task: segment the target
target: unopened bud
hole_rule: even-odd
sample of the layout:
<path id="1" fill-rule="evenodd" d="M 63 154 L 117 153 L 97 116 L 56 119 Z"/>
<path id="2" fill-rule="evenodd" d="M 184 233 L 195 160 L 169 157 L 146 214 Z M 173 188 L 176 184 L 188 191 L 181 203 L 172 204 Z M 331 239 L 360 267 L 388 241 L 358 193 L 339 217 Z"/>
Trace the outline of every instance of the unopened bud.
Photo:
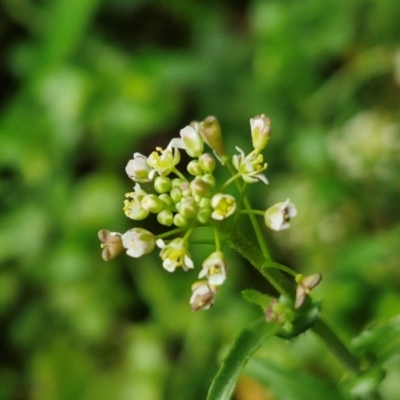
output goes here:
<path id="1" fill-rule="evenodd" d="M 210 116 L 200 123 L 200 127 L 199 132 L 204 140 L 207 144 L 211 148 L 215 151 L 217 155 L 221 156 L 225 155 L 225 153 L 221 131 L 221 129 L 218 121 L 214 116 Z"/>
<path id="2" fill-rule="evenodd" d="M 199 164 L 199 161 L 195 160 L 191 160 L 187 166 L 188 173 L 189 172 L 191 175 L 196 176 L 200 175 L 204 172 L 203 171 Z"/>
<path id="3" fill-rule="evenodd" d="M 141 202 L 143 208 L 148 211 L 154 213 L 159 213 L 163 208 L 163 202 L 156 195 L 152 194 L 145 195 Z"/>
<path id="4" fill-rule="evenodd" d="M 263 114 L 256 116 L 250 120 L 252 139 L 253 146 L 255 150 L 259 151 L 263 150 L 266 146 L 270 137 L 271 130 L 270 127 L 270 119 Z"/>
<path id="5" fill-rule="evenodd" d="M 176 213 L 174 217 L 174 225 L 178 227 L 183 227 L 187 225 L 188 223 L 187 219 L 182 215 L 180 213 Z"/>
<path id="6" fill-rule="evenodd" d="M 154 184 L 154 186 L 155 190 L 159 193 L 166 193 L 170 191 L 172 187 L 171 179 L 166 176 L 159 176 L 155 179 Z"/>
<path id="7" fill-rule="evenodd" d="M 209 153 L 205 153 L 201 155 L 198 162 L 200 167 L 204 172 L 211 173 L 214 171 L 216 164 L 215 158 L 210 154 Z"/>
<path id="8" fill-rule="evenodd" d="M 173 213 L 169 210 L 164 210 L 157 214 L 157 221 L 162 225 L 167 226 L 171 226 L 174 222 L 174 218 Z"/>

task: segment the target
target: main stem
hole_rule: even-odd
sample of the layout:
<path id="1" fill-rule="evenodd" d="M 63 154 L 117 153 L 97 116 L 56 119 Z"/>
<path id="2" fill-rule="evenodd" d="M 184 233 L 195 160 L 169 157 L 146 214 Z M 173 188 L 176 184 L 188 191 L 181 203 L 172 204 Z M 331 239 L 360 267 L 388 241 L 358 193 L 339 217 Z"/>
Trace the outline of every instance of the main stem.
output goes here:
<path id="1" fill-rule="evenodd" d="M 274 263 L 270 258 L 265 256 L 258 246 L 252 242 L 237 229 L 232 229 L 231 225 L 228 221 L 224 221 L 215 225 L 216 229 L 224 236 L 230 246 L 236 250 L 254 266 L 273 286 L 278 292 L 294 300 L 295 298 L 295 285 L 284 276 L 279 269 L 274 268 Z M 360 372 L 359 362 L 342 341 L 323 319 L 319 318 L 315 323 L 311 329 L 318 336 L 349 371 L 356 374 Z"/>

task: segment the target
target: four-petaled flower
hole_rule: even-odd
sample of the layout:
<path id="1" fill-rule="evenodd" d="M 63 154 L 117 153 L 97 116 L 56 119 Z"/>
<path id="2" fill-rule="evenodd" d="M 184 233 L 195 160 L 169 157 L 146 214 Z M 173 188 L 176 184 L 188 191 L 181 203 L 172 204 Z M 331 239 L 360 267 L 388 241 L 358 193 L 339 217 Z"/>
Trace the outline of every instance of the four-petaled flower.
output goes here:
<path id="1" fill-rule="evenodd" d="M 152 179 L 157 172 L 161 176 L 166 176 L 170 174 L 174 169 L 176 164 L 178 164 L 180 160 L 180 154 L 178 149 L 175 147 L 173 151 L 171 147 L 164 149 L 157 147 L 155 151 L 151 153 L 147 160 L 147 164 L 153 169 L 149 174 L 149 178 Z"/>
<path id="2" fill-rule="evenodd" d="M 134 181 L 140 183 L 149 182 L 152 180 L 149 176 L 152 169 L 147 162 L 148 158 L 141 154 L 136 152 L 133 156 L 133 159 L 129 160 L 129 161 L 125 169 L 128 176 Z"/>
<path id="3" fill-rule="evenodd" d="M 127 255 L 132 256 L 130 257 L 138 258 L 144 255 L 152 252 L 155 247 L 155 239 L 154 235 L 150 232 L 144 229 L 140 228 L 134 228 L 129 230 L 122 235 L 122 242 L 123 246 L 126 250 Z"/>
<path id="4" fill-rule="evenodd" d="M 211 216 L 214 220 L 222 220 L 227 218 L 235 212 L 236 208 L 236 201 L 234 197 L 230 195 L 218 193 L 212 197 L 211 201 L 211 205 L 213 209 Z"/>
<path id="5" fill-rule="evenodd" d="M 237 154 L 232 157 L 232 162 L 237 171 L 241 174 L 243 180 L 248 183 L 254 183 L 258 181 L 262 181 L 263 183 L 268 184 L 268 180 L 262 172 L 267 168 L 267 163 L 263 163 L 263 156 L 255 150 L 250 153 L 246 156 L 242 150 L 238 147 L 236 147 L 237 151 L 241 154 Z"/>
<path id="6" fill-rule="evenodd" d="M 191 306 L 192 311 L 203 310 L 207 310 L 213 305 L 217 288 L 217 287 L 211 285 L 206 281 L 198 281 L 193 284 L 191 290 L 193 292 L 189 302 Z"/>
<path id="7" fill-rule="evenodd" d="M 277 231 L 283 230 L 289 228 L 290 224 L 290 220 L 297 215 L 297 211 L 293 203 L 292 204 L 288 198 L 285 202 L 280 202 L 270 207 L 265 211 L 264 218 L 266 226 L 271 229 Z"/>
<path id="8" fill-rule="evenodd" d="M 199 278 L 207 278 L 210 285 L 217 286 L 222 285 L 226 278 L 226 274 L 227 268 L 225 259 L 224 254 L 220 251 L 216 251 L 209 255 L 206 259 L 202 265 L 202 270 L 200 271 Z"/>
<path id="9" fill-rule="evenodd" d="M 191 258 L 190 254 L 188 250 L 188 244 L 186 240 L 182 238 L 176 238 L 167 244 L 161 239 L 156 240 L 157 247 L 161 248 L 160 256 L 163 261 L 163 267 L 169 272 L 174 272 L 177 267 L 182 267 L 184 271 L 194 268 L 194 264 Z"/>

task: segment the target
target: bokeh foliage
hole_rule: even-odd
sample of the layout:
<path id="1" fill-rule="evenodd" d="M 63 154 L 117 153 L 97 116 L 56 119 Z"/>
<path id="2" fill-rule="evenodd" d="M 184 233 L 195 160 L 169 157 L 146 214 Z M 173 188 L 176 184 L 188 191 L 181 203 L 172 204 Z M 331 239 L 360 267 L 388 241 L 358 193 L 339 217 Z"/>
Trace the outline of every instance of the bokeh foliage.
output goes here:
<path id="1" fill-rule="evenodd" d="M 300 211 L 290 231 L 267 235 L 275 259 L 304 273 L 322 272 L 324 279 L 314 295 L 323 302 L 323 311 L 347 340 L 359 334 L 368 324 L 393 317 L 400 312 L 400 24 L 400 8 L 397 0 L 268 0 L 228 1 L 94 0 L 0 0 L 0 311 L 1 331 L 0 398 L 20 400 L 203 399 L 225 348 L 243 327 L 258 316 L 257 311 L 240 297 L 240 291 L 247 288 L 268 289 L 255 270 L 232 252 L 228 252 L 230 263 L 229 278 L 211 311 L 190 313 L 188 302 L 195 273 L 166 273 L 156 254 L 137 260 L 122 257 L 106 264 L 101 260 L 97 231 L 103 228 L 122 232 L 132 226 L 122 212 L 123 195 L 133 186 L 123 170 L 134 150 L 148 154 L 156 144 L 166 145 L 189 121 L 215 115 L 220 120 L 229 150 L 238 145 L 248 151 L 249 118 L 261 112 L 271 116 L 273 131 L 266 153 L 270 186 L 251 194 L 253 203 L 261 209 L 290 197 Z M 272 371 L 298 367 L 336 384 L 343 370 L 310 332 L 288 344 L 277 338 L 261 351 Z M 392 400 L 400 390 L 400 364 L 387 356 L 388 372 L 380 390 L 383 398 Z M 238 386 L 237 400 L 256 399 L 251 382 L 244 380 Z M 192 251 L 199 265 L 211 249 L 198 248 Z M 279 394 L 279 379 L 270 387 Z"/>

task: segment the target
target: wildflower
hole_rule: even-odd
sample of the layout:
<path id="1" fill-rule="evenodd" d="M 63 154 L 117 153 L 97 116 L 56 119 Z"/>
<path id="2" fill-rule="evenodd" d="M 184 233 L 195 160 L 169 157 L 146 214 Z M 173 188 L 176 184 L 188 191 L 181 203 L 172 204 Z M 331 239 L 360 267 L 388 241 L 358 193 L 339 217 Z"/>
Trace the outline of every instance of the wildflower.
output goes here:
<path id="1" fill-rule="evenodd" d="M 240 154 L 232 156 L 232 162 L 234 166 L 241 175 L 244 181 L 248 183 L 254 183 L 258 180 L 262 181 L 263 183 L 268 184 L 268 180 L 262 172 L 267 168 L 267 163 L 263 163 L 263 158 L 262 154 L 258 154 L 257 151 L 254 151 L 245 156 L 244 152 L 238 147 L 236 147 Z"/>
<path id="2" fill-rule="evenodd" d="M 152 170 L 152 169 L 147 162 L 148 158 L 140 153 L 134 153 L 133 158 L 128 163 L 125 169 L 128 176 L 133 180 L 138 183 L 149 182 L 152 180 L 149 176 Z"/>
<path id="3" fill-rule="evenodd" d="M 203 263 L 201 271 L 199 275 L 199 278 L 207 277 L 209 284 L 215 286 L 222 285 L 226 278 L 226 273 L 227 269 L 224 254 L 220 251 L 216 251 L 209 255 Z"/>
<path id="4" fill-rule="evenodd" d="M 148 194 L 142 189 L 138 183 L 135 186 L 135 191 L 126 194 L 126 198 L 131 198 L 131 200 L 125 200 L 123 209 L 127 217 L 128 217 L 134 220 L 141 220 L 145 219 L 150 212 L 143 208 L 142 203 L 143 198 Z"/>
<path id="5" fill-rule="evenodd" d="M 202 155 L 204 147 L 204 142 L 198 131 L 198 123 L 193 123 L 193 125 L 189 125 L 184 128 L 180 130 L 180 134 L 181 138 L 176 138 L 172 140 L 169 146 L 181 148 L 185 150 L 190 157 L 199 157 Z"/>
<path id="6" fill-rule="evenodd" d="M 254 149 L 258 152 L 265 148 L 270 137 L 271 130 L 270 129 L 270 119 L 263 114 L 256 116 L 250 120 L 252 139 Z"/>
<path id="7" fill-rule="evenodd" d="M 170 243 L 166 244 L 161 238 L 156 241 L 157 246 L 161 249 L 160 256 L 163 261 L 163 267 L 169 272 L 173 272 L 178 267 L 182 267 L 184 271 L 194 268 L 194 264 L 191 258 L 190 254 L 188 250 L 188 244 L 186 240 L 182 238 L 174 238 Z"/>
<path id="8" fill-rule="evenodd" d="M 209 309 L 213 305 L 217 288 L 217 287 L 211 285 L 206 281 L 198 281 L 193 284 L 191 288 L 192 292 L 193 292 L 189 302 L 191 306 L 192 311 L 203 310 Z"/>
<path id="9" fill-rule="evenodd" d="M 295 279 L 298 284 L 296 292 L 295 308 L 297 309 L 301 307 L 304 303 L 311 290 L 318 285 L 322 278 L 322 274 L 318 273 L 317 274 L 313 274 L 305 277 L 299 273 Z"/>
<path id="10" fill-rule="evenodd" d="M 134 228 L 129 230 L 122 235 L 122 243 L 124 248 L 127 249 L 126 254 L 132 257 L 138 258 L 153 251 L 155 246 L 155 239 L 154 235 L 150 232 L 144 229 L 140 228 Z"/>
<path id="11" fill-rule="evenodd" d="M 222 194 L 218 193 L 213 196 L 211 200 L 211 206 L 213 209 L 211 216 L 214 220 L 222 220 L 227 218 L 235 212 L 236 208 L 236 201 L 234 197 L 230 195 L 226 194 Z"/>
<path id="12" fill-rule="evenodd" d="M 288 198 L 285 202 L 280 202 L 268 208 L 264 214 L 264 218 L 266 226 L 271 229 L 277 231 L 284 230 L 290 227 L 289 221 L 297 215 L 297 211 L 293 203 L 291 203 Z"/>
<path id="13" fill-rule="evenodd" d="M 156 172 L 161 176 L 166 176 L 170 174 L 173 170 L 180 160 L 180 154 L 178 149 L 174 147 L 174 151 L 169 147 L 164 150 L 158 146 L 155 151 L 151 153 L 147 160 L 147 164 L 154 169 L 150 172 L 149 177 L 152 178 Z"/>
<path id="14" fill-rule="evenodd" d="M 100 248 L 103 248 L 102 254 L 102 258 L 106 261 L 111 260 L 117 256 L 123 251 L 123 247 L 121 238 L 121 234 L 117 232 L 111 232 L 108 230 L 103 229 L 98 232 L 98 237 L 102 243 Z"/>

